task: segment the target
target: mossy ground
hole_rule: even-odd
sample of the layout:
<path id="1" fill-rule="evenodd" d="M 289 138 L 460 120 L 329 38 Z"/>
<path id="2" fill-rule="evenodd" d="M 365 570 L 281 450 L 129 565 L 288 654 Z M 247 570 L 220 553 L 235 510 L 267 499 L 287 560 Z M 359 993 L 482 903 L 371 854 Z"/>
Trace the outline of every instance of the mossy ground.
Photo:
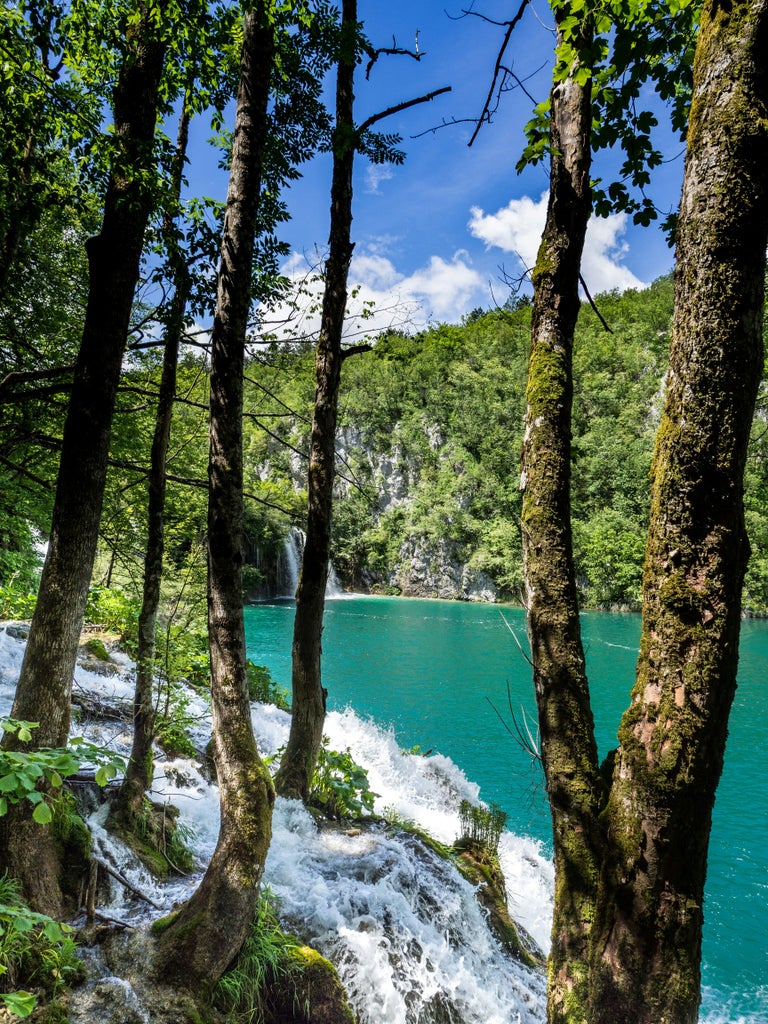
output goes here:
<path id="1" fill-rule="evenodd" d="M 193 865 L 193 854 L 184 841 L 184 836 L 178 825 L 178 810 L 170 804 L 156 804 L 145 798 L 140 814 L 129 821 L 122 819 L 110 819 L 110 827 L 114 834 L 131 848 L 154 877 L 161 879 L 177 874 L 184 874 L 190 871 Z"/>

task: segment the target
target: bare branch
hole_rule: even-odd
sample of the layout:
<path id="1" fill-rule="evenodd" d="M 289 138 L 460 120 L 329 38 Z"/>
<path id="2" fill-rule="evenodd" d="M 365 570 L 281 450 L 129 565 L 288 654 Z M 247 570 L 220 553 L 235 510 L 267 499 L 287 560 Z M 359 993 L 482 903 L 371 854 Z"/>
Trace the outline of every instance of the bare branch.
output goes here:
<path id="1" fill-rule="evenodd" d="M 0 383 L 0 390 L 13 386 L 17 383 L 24 383 L 28 381 L 34 381 L 52 378 L 70 373 L 74 370 L 74 364 L 33 371 L 10 371 Z"/>
<path id="2" fill-rule="evenodd" d="M 480 115 L 477 120 L 476 127 L 468 144 L 470 148 L 476 138 L 483 123 L 490 119 L 490 108 L 500 75 L 504 74 L 503 61 L 505 52 L 515 28 L 521 19 L 530 0 L 522 0 L 520 7 L 512 20 L 505 23 L 507 28 L 500 48 L 497 57 L 491 84 L 488 94 Z M 481 16 L 470 10 L 464 13 Z"/>
<path id="3" fill-rule="evenodd" d="M 341 355 L 342 360 L 345 360 L 350 357 L 359 354 L 373 350 L 373 345 L 366 343 L 361 343 L 349 347 L 342 350 Z"/>
<path id="4" fill-rule="evenodd" d="M 39 487 L 49 491 L 52 485 L 51 480 L 44 480 L 22 465 L 12 462 L 3 456 L 0 456 L 0 464 L 10 471 L 30 480 Z"/>
<path id="5" fill-rule="evenodd" d="M 368 118 L 360 125 L 358 130 L 361 134 L 375 123 L 387 117 L 421 103 L 427 102 L 442 94 L 452 90 L 452 86 L 446 86 L 419 97 L 400 103 L 388 108 L 383 111 Z"/>
<path id="6" fill-rule="evenodd" d="M 368 80 L 372 69 L 375 64 L 381 55 L 399 55 L 408 56 L 417 61 L 420 61 L 422 57 L 426 55 L 426 51 L 419 51 L 419 31 L 417 28 L 415 36 L 415 49 L 411 50 L 397 46 L 396 39 L 393 34 L 393 46 L 380 48 L 366 47 L 365 52 L 369 55 L 369 60 L 367 65 L 365 74 L 366 80 Z"/>
<path id="7" fill-rule="evenodd" d="M 597 316 L 604 329 L 609 333 L 613 333 L 611 328 L 596 305 L 589 291 L 582 275 L 579 273 L 579 281 L 585 293 L 587 299 L 591 307 Z"/>

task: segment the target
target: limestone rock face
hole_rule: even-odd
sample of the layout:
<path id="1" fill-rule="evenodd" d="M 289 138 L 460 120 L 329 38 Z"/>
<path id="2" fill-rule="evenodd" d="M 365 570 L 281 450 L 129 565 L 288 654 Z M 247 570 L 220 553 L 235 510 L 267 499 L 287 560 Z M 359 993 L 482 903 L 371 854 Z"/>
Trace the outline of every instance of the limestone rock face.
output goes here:
<path id="1" fill-rule="evenodd" d="M 389 584 L 406 596 L 460 600 L 494 602 L 496 598 L 496 587 L 486 575 L 470 568 L 463 559 L 460 545 L 446 539 L 434 540 L 422 537 L 408 537 L 401 546 L 399 553 L 399 565 L 390 577 Z"/>

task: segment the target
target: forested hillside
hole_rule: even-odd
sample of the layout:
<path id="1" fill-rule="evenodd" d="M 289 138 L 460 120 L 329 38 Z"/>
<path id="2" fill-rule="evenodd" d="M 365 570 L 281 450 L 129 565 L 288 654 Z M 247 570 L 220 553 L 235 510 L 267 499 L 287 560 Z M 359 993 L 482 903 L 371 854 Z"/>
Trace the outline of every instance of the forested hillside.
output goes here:
<path id="1" fill-rule="evenodd" d="M 388 335 L 377 340 L 370 351 L 346 360 L 343 371 L 339 495 L 334 518 L 335 566 L 342 581 L 352 589 L 378 589 L 426 596 L 519 598 L 522 584 L 519 471 L 531 308 L 524 299 L 494 312 L 475 311 L 459 326 L 442 325 L 416 336 Z M 611 332 L 585 302 L 581 310 L 574 354 L 574 447 L 572 485 L 577 573 L 585 606 L 638 606 L 648 510 L 648 474 L 662 403 L 672 302 L 672 279 L 662 277 L 646 290 L 598 296 L 597 305 Z M 753 553 L 747 580 L 747 605 L 760 613 L 767 603 L 768 520 L 766 516 L 765 405 L 756 416 L 747 477 L 749 527 Z M 300 461 L 290 451 L 281 454 L 275 440 L 265 435 L 252 455 L 264 476 L 278 484 L 290 469 L 300 485 Z M 309 382 L 303 393 L 285 382 L 285 362 L 258 368 L 287 405 L 312 397 Z M 295 422 L 280 420 L 278 432 L 300 450 L 305 443 L 305 431 Z"/>
<path id="2" fill-rule="evenodd" d="M 531 308 L 524 298 L 500 310 L 472 312 L 460 325 L 441 325 L 417 335 L 387 334 L 345 361 L 342 376 L 333 554 L 336 573 L 346 589 L 455 598 L 519 600 L 522 584 L 519 472 Z M 584 605 L 637 607 L 648 512 L 648 472 L 662 403 L 672 300 L 672 280 L 664 277 L 645 290 L 598 296 L 597 305 L 611 332 L 585 302 L 581 311 L 575 349 L 574 437 L 572 483 L 576 564 Z M 254 347 L 246 378 L 245 450 L 247 551 L 246 593 L 254 598 L 274 592 L 284 541 L 292 525 L 301 527 L 305 507 L 306 453 L 314 387 L 312 350 L 301 343 Z M 151 440 L 153 406 L 162 363 L 156 349 L 135 352 L 120 394 L 102 535 L 101 582 L 127 586 L 139 577 L 145 527 L 143 476 Z M 168 569 L 177 586 L 202 591 L 205 494 L 207 371 L 204 357 L 191 347 L 182 360 L 169 463 Z M 36 559 L 31 542 L 44 538 L 50 491 L 44 486 L 61 406 L 42 389 L 34 404 L 4 406 L 9 435 L 27 470 L 25 477 L 5 470 L 2 558 L 3 584 L 33 585 Z M 756 614 L 768 608 L 768 482 L 765 395 L 755 420 L 747 472 L 747 517 L 753 552 L 747 577 L 746 604 Z M 66 257 L 78 240 L 75 235 L 49 269 L 48 319 L 28 322 L 31 284 L 21 263 L 16 312 L 6 312 L 6 332 L 44 333 L 55 316 L 64 328 L 79 290 L 67 290 L 76 271 Z M 51 241 L 48 226 L 33 237 L 38 265 Z"/>

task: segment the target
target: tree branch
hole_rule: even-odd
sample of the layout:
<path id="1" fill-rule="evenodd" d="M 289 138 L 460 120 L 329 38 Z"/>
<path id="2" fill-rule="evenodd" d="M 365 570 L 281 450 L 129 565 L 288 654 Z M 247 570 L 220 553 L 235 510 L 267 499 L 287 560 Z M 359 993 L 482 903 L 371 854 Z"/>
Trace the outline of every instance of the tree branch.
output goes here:
<path id="1" fill-rule="evenodd" d="M 373 350 L 373 345 L 366 343 L 360 343 L 341 350 L 341 357 L 343 361 L 350 357 L 359 354 Z"/>
<path id="2" fill-rule="evenodd" d="M 368 118 L 359 126 L 358 131 L 360 133 L 364 132 L 374 124 L 387 117 L 421 103 L 427 102 L 442 94 L 452 90 L 452 86 L 445 86 L 417 98 L 402 102 L 386 109 Z"/>
<path id="3" fill-rule="evenodd" d="M 583 277 L 580 272 L 579 277 L 579 281 L 583 289 L 587 299 L 591 307 L 595 313 L 606 332 L 610 333 L 614 333 L 609 325 L 596 305 L 591 295 Z"/>
<path id="4" fill-rule="evenodd" d="M 490 119 L 490 105 L 496 90 L 497 84 L 500 74 L 506 73 L 502 63 L 506 49 L 516 26 L 521 19 L 528 4 L 529 0 L 523 0 L 516 14 L 511 21 L 506 22 L 507 29 L 497 56 L 491 85 L 480 115 L 477 120 L 476 127 L 468 143 L 470 148 L 476 138 L 483 123 Z M 474 14 L 475 12 L 467 11 L 466 14 Z"/>
<path id="5" fill-rule="evenodd" d="M 373 67 L 381 55 L 400 55 L 409 56 L 419 62 L 426 52 L 419 51 L 419 31 L 417 28 L 415 36 L 415 50 L 410 50 L 397 46 L 396 39 L 393 34 L 393 46 L 374 49 L 372 46 L 365 46 L 365 52 L 369 55 L 369 60 L 367 65 L 365 75 L 367 81 Z"/>

